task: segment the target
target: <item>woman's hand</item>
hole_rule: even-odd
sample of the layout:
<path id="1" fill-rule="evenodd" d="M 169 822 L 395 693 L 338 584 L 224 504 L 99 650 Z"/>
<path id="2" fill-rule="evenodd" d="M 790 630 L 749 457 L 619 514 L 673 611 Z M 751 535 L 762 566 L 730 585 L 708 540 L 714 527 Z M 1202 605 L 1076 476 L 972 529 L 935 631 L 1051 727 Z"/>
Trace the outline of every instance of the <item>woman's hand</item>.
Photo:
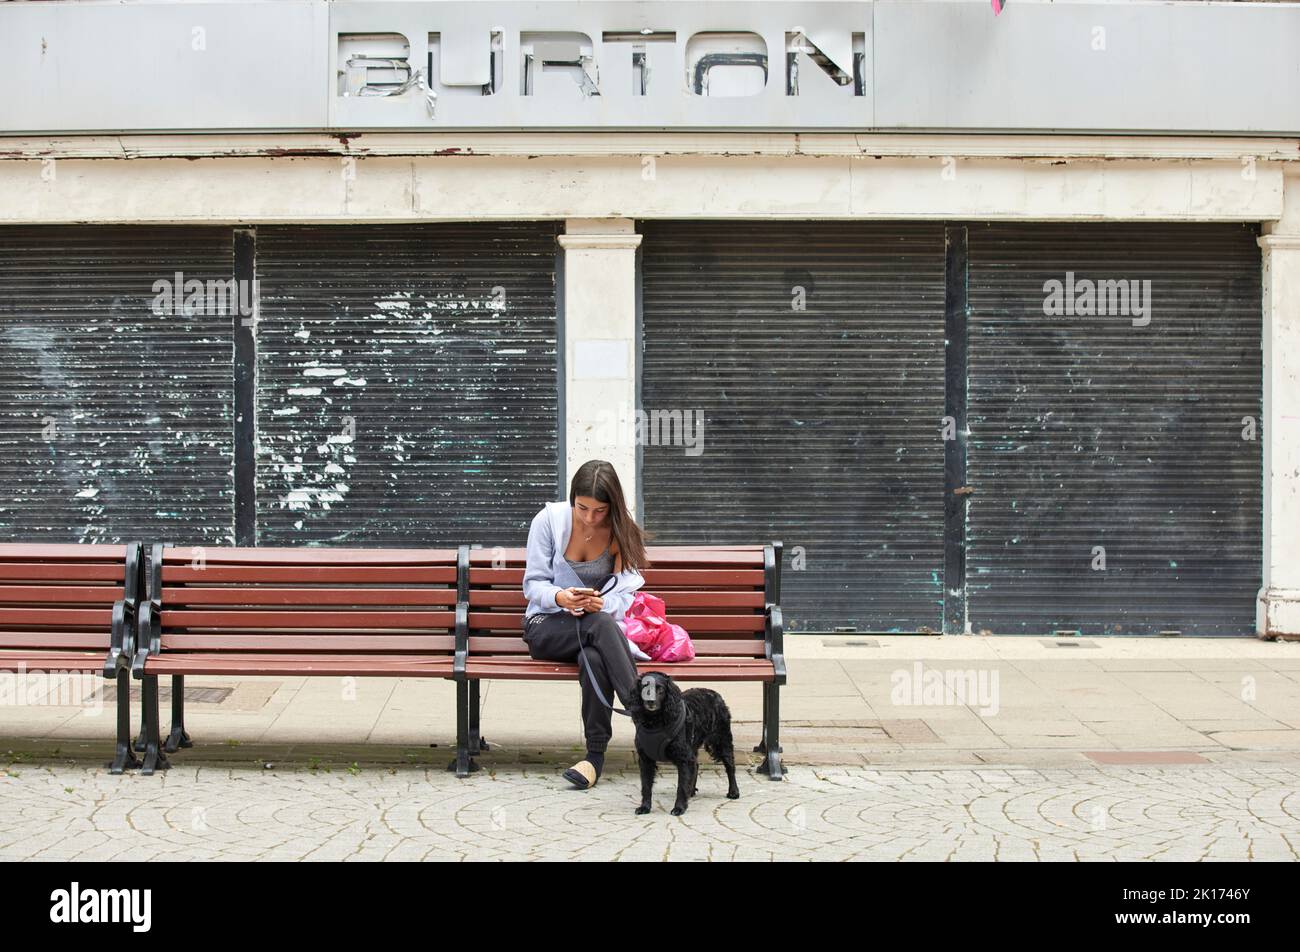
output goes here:
<path id="1" fill-rule="evenodd" d="M 582 614 L 585 609 L 583 602 L 587 596 L 573 588 L 566 588 L 557 592 L 555 600 L 557 605 L 571 614 L 578 615 Z"/>
<path id="2" fill-rule="evenodd" d="M 592 594 L 589 590 L 570 587 L 572 588 L 562 589 L 556 594 L 556 602 L 558 606 L 574 615 L 578 615 L 588 612 L 600 612 L 603 608 L 603 600 L 600 595 Z"/>
<path id="3" fill-rule="evenodd" d="M 603 608 L 603 600 L 601 596 L 597 595 L 582 595 L 579 603 L 582 610 L 589 612 L 600 612 Z"/>

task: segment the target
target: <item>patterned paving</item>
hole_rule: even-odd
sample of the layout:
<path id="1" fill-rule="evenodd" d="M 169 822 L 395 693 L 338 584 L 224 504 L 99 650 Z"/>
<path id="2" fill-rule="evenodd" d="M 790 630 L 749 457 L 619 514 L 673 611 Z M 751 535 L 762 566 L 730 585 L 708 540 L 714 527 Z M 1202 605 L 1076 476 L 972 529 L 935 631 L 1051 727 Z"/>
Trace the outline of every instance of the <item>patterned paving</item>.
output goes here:
<path id="1" fill-rule="evenodd" d="M 0 777 L 0 859 L 162 859 L 407 860 L 1294 860 L 1300 858 L 1300 768 L 1283 765 L 1140 767 L 1109 766 L 1030 769 L 892 769 L 792 766 L 783 784 L 742 772 L 740 801 L 725 800 L 725 777 L 718 766 L 701 767 L 700 793 L 682 818 L 669 816 L 676 778 L 660 775 L 651 815 L 634 816 L 640 785 L 634 768 L 613 767 L 592 791 L 570 791 L 550 766 L 503 765 L 460 781 L 442 770 L 408 766 L 238 767 L 178 762 L 166 775 L 114 777 L 84 764 L 14 763 Z"/>

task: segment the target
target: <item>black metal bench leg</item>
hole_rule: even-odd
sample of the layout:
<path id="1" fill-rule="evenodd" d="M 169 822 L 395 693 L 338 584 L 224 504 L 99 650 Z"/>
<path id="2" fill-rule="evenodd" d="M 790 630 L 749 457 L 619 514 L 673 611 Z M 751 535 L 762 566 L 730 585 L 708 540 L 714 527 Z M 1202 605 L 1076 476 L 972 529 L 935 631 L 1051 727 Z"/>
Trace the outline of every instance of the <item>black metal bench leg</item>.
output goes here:
<path id="1" fill-rule="evenodd" d="M 121 774 L 127 769 L 135 769 L 141 767 L 141 761 L 136 757 L 132 748 L 132 741 L 130 725 L 130 696 L 129 692 L 130 676 L 129 669 L 118 670 L 116 677 L 116 747 L 113 761 L 109 765 L 110 773 L 116 775 Z"/>
<path id="2" fill-rule="evenodd" d="M 147 698 L 143 689 L 143 684 L 149 680 L 148 677 L 141 679 L 141 685 L 140 731 L 134 743 L 134 750 L 138 752 L 145 752 L 147 744 L 147 732 L 148 716 L 147 709 L 148 705 Z M 156 683 L 156 676 L 154 680 Z"/>
<path id="3" fill-rule="evenodd" d="M 469 716 L 470 686 L 468 681 L 457 681 L 457 755 L 448 765 L 448 770 L 454 770 L 458 778 L 462 778 L 479 769 L 478 765 L 473 759 L 470 753 L 469 732 Z"/>
<path id="4" fill-rule="evenodd" d="M 167 753 L 173 753 L 180 748 L 189 748 L 193 746 L 191 739 L 184 729 L 184 676 L 178 675 L 172 675 L 172 702 L 171 707 L 172 721 L 169 735 L 162 749 Z"/>
<path id="5" fill-rule="evenodd" d="M 470 682 L 469 703 L 469 752 L 471 756 L 490 750 L 489 746 L 480 729 L 481 706 L 480 693 L 480 681 L 476 679 Z"/>
<path id="6" fill-rule="evenodd" d="M 763 686 L 764 696 L 764 759 L 757 769 L 758 773 L 767 774 L 770 780 L 779 781 L 783 778 L 781 755 L 782 749 L 779 742 L 779 685 L 765 682 Z"/>
<path id="7" fill-rule="evenodd" d="M 152 775 L 155 771 L 167 769 L 171 766 L 161 748 L 158 679 L 156 675 L 142 678 L 142 689 L 145 723 L 144 727 L 145 741 L 145 754 L 140 774 L 144 776 Z"/>
<path id="8" fill-rule="evenodd" d="M 762 690 L 762 707 L 761 738 L 759 744 L 752 749 L 754 753 L 766 753 L 767 749 L 767 727 L 769 720 L 769 684 L 765 682 L 761 684 Z"/>

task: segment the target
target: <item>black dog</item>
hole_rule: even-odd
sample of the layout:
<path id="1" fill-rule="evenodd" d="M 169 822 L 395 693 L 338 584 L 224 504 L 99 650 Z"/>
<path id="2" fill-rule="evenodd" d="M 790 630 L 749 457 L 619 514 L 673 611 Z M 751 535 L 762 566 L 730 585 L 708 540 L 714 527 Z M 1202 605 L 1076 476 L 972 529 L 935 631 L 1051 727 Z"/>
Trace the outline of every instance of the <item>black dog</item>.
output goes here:
<path id="1" fill-rule="evenodd" d="M 722 697 L 713 690 L 697 688 L 682 692 L 668 675 L 651 671 L 638 679 L 633 703 L 627 707 L 636 728 L 636 748 L 640 767 L 642 802 L 635 812 L 639 814 L 649 813 L 651 806 L 651 793 L 658 761 L 672 762 L 678 769 L 677 798 L 671 815 L 680 815 L 686 810 L 689 797 L 697 792 L 699 748 L 704 747 L 714 761 L 723 764 L 728 775 L 728 799 L 738 799 L 730 712 Z"/>

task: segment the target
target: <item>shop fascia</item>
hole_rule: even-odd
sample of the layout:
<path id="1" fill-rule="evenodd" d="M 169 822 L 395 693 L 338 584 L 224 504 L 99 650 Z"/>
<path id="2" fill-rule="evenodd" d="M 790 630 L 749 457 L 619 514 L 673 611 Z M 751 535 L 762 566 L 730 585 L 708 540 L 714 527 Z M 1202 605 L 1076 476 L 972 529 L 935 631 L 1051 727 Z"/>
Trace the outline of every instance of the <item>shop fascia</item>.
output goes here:
<path id="1" fill-rule="evenodd" d="M 462 45 L 443 51 L 440 32 L 429 32 L 426 65 L 412 66 L 410 40 L 400 32 L 337 33 L 338 94 L 342 96 L 394 96 L 419 88 L 430 94 L 430 110 L 439 94 L 460 92 L 480 96 L 512 93 L 503 82 L 505 30 L 483 31 L 483 42 L 477 52 Z M 663 69 L 652 69 L 652 63 L 671 63 L 684 56 L 685 71 L 678 81 L 682 92 L 699 96 L 760 96 L 768 87 L 770 57 L 764 36 L 743 30 L 713 30 L 690 33 L 645 29 L 599 32 L 603 55 L 631 57 L 632 96 L 647 96 L 658 84 L 675 82 Z M 572 31 L 516 31 L 521 83 L 514 95 L 546 95 L 546 78 L 565 74 L 586 97 L 602 96 L 597 48 L 588 33 Z M 839 51 L 834 57 L 798 27 L 784 30 L 784 47 L 779 58 L 786 96 L 800 96 L 800 65 L 809 61 L 846 95 L 865 96 L 866 33 L 849 30 L 836 37 Z M 473 75 L 470 82 L 447 76 L 446 62 L 453 61 Z M 822 82 L 808 85 L 803 94 L 823 92 L 832 87 Z"/>

